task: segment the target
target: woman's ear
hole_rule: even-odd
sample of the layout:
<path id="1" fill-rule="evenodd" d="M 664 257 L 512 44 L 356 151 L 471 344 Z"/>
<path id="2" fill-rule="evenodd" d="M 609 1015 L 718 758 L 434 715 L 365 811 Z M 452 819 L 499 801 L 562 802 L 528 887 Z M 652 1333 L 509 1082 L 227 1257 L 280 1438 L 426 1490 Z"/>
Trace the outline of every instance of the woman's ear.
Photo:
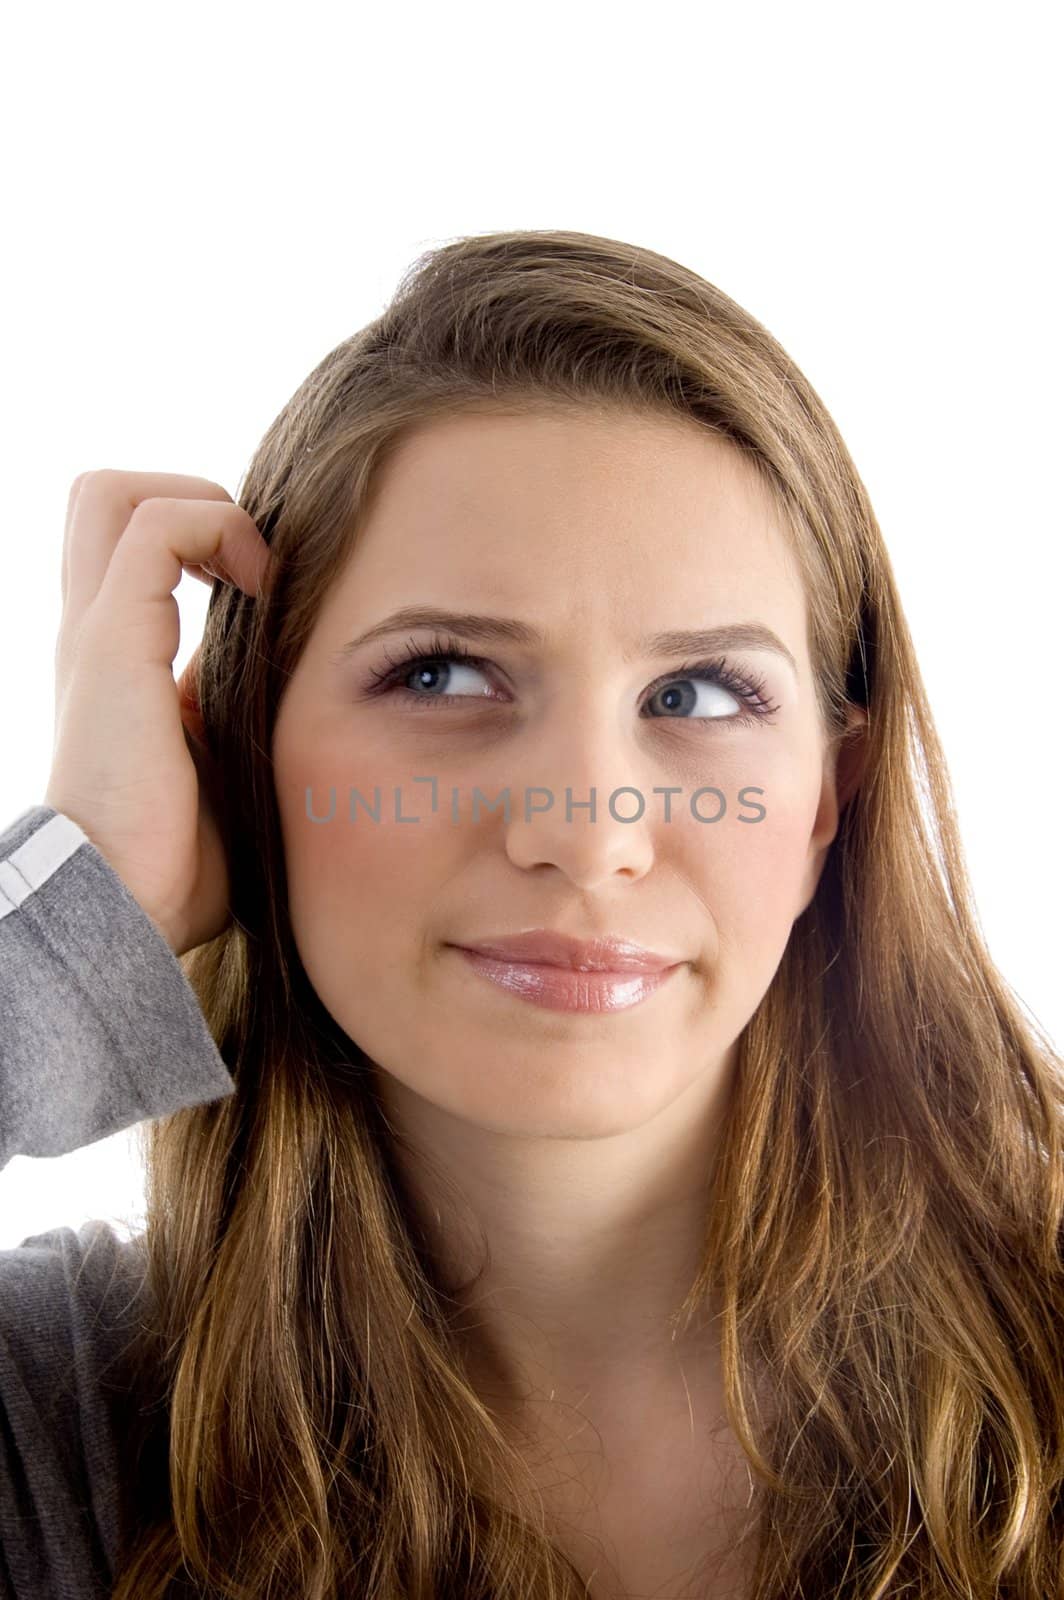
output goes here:
<path id="1" fill-rule="evenodd" d="M 851 702 L 847 706 L 847 726 L 837 742 L 835 773 L 836 803 L 840 813 L 854 796 L 863 780 L 869 752 L 868 737 L 868 712 L 863 708 Z"/>
<path id="2" fill-rule="evenodd" d="M 868 718 L 865 709 L 848 702 L 846 728 L 828 743 L 824 751 L 821 796 L 811 841 L 818 850 L 824 851 L 836 835 L 842 812 L 859 787 L 863 777 L 868 751 L 867 734 Z"/>
<path id="3" fill-rule="evenodd" d="M 796 916 L 801 914 L 812 901 L 832 843 L 837 834 L 842 813 L 860 786 L 867 758 L 867 713 L 862 708 L 850 703 L 847 710 L 847 726 L 825 751 L 821 792 L 810 841 L 808 863 Z"/>
<path id="4" fill-rule="evenodd" d="M 205 744 L 205 727 L 200 708 L 198 679 L 200 652 L 200 646 L 197 646 L 177 683 L 181 718 L 184 728 L 201 744 Z"/>

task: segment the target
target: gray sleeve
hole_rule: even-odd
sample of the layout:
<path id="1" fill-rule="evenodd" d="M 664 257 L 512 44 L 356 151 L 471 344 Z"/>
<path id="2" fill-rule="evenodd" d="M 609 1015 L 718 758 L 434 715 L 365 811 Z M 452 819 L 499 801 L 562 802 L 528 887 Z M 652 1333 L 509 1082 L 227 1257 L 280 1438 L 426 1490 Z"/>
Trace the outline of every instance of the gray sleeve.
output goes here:
<path id="1" fill-rule="evenodd" d="M 127 1340 L 148 1309 L 141 1238 L 122 1240 L 108 1223 L 93 1220 L 77 1229 L 62 1227 L 26 1238 L 18 1248 L 0 1251 L 0 1600 L 103 1600 L 112 1593 L 131 1471 L 126 1435 L 130 1404 L 139 1403 L 126 1362 Z"/>
<path id="2" fill-rule="evenodd" d="M 213 1040 L 195 994 L 170 946 L 106 860 L 74 821 L 44 804 L 24 810 L 0 835 L 0 1169 L 15 1155 L 47 1157 L 65 1154 L 141 1122 L 235 1092 L 235 1084 Z"/>

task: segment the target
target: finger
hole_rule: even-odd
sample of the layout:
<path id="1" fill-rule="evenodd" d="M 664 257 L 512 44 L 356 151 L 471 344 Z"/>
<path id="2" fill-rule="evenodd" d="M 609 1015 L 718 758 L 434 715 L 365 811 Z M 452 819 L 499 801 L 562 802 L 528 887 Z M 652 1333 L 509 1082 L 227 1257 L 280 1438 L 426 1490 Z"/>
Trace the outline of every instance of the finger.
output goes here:
<path id="1" fill-rule="evenodd" d="M 227 574 L 216 571 L 212 564 L 206 563 L 201 565 L 187 562 L 182 562 L 183 571 L 209 586 L 220 580 L 232 582 Z"/>
<path id="2" fill-rule="evenodd" d="M 219 572 L 226 571 L 247 593 L 256 593 L 269 551 L 250 517 L 237 504 L 209 499 L 151 497 L 138 504 L 118 541 L 91 609 L 95 645 L 108 655 L 128 654 L 132 662 L 171 665 L 179 643 L 179 616 L 174 595 L 185 564 L 202 566 L 210 562 Z M 91 492 L 91 483 L 81 493 Z"/>
<path id="3" fill-rule="evenodd" d="M 68 572 L 70 532 L 80 491 L 89 473 L 82 473 L 75 478 L 70 488 L 64 525 L 63 546 L 61 561 L 61 596 L 65 607 L 68 591 Z"/>
<path id="4" fill-rule="evenodd" d="M 65 540 L 66 605 L 74 623 L 99 592 L 109 564 L 122 535 L 139 506 L 151 498 L 162 497 L 215 502 L 232 506 L 236 504 L 221 485 L 191 475 L 123 472 L 104 469 L 85 474 L 72 487 Z"/>

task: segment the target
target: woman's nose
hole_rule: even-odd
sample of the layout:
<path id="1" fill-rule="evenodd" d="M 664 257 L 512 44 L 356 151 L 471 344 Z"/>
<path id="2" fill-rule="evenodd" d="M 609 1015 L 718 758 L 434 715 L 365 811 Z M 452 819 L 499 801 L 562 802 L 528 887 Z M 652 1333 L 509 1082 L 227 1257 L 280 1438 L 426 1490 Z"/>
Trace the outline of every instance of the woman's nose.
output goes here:
<path id="1" fill-rule="evenodd" d="M 654 779 L 632 755 L 632 749 L 614 731 L 590 735 L 578 726 L 553 740 L 548 754 L 541 748 L 535 759 L 521 764 L 520 781 L 511 792 L 510 820 L 505 825 L 506 849 L 513 863 L 526 869 L 551 864 L 585 887 L 621 871 L 638 878 L 649 869 L 654 856 L 655 802 L 661 799 L 645 788 Z"/>

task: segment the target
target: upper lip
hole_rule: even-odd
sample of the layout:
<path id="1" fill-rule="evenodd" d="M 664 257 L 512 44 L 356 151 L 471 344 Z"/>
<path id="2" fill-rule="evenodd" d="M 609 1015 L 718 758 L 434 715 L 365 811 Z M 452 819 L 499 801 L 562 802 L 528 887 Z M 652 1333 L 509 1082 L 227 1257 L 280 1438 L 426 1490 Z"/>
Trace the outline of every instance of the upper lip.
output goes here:
<path id="1" fill-rule="evenodd" d="M 548 929 L 535 929 L 516 935 L 494 937 L 488 940 L 460 944 L 460 948 L 505 960 L 549 965 L 576 970 L 612 972 L 657 972 L 677 964 L 685 958 L 655 952 L 629 940 L 607 937 L 584 941 Z"/>

